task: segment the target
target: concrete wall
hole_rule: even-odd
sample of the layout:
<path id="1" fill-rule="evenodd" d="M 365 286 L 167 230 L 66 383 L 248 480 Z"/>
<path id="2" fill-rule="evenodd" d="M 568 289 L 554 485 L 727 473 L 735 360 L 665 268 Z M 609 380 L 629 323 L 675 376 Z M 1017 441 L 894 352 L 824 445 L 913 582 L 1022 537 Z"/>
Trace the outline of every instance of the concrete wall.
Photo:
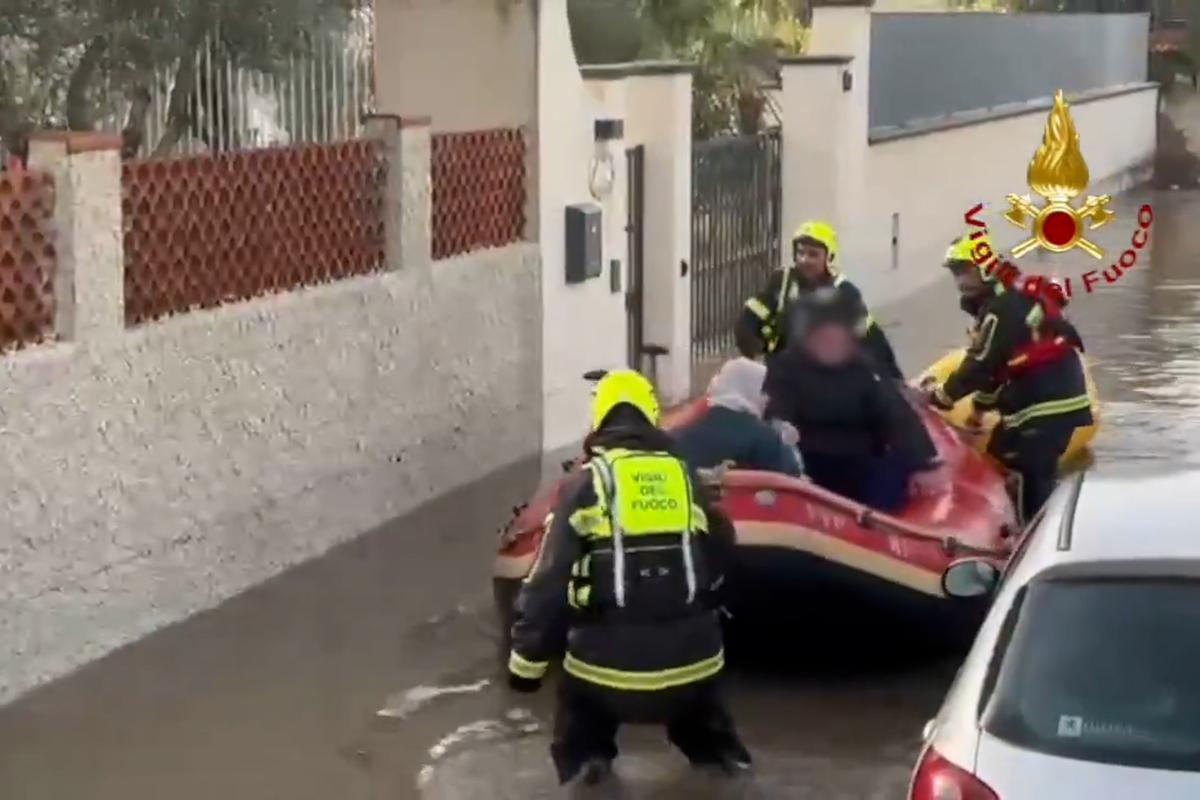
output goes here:
<path id="1" fill-rule="evenodd" d="M 781 263 L 791 262 L 789 234 L 805 219 L 826 219 L 841 228 L 842 267 L 854 264 L 853 236 L 847 236 L 846 226 L 859 215 L 863 202 L 870 77 L 870 10 L 862 6 L 814 7 L 808 55 L 786 60 L 782 69 L 782 212 Z"/>
<path id="2" fill-rule="evenodd" d="M 602 200 L 605 228 L 602 277 L 577 284 L 565 283 L 565 207 L 570 204 L 595 202 L 588 189 L 589 164 L 596 153 L 593 120 L 610 115 L 586 89 L 573 52 L 565 0 L 541 0 L 538 17 L 538 182 L 540 243 L 544 267 L 542 289 L 544 422 L 543 433 L 545 449 L 552 451 L 572 446 L 586 434 L 591 387 L 580 377 L 586 370 L 624 367 L 627 357 L 624 294 L 610 291 L 610 259 L 626 260 L 624 142 L 611 142 L 617 175 L 611 194 Z"/>
<path id="3" fill-rule="evenodd" d="M 177 316 L 126 330 L 122 318 L 120 178 L 116 139 L 77 152 L 59 138 L 31 144 L 31 161 L 56 171 L 60 261 L 58 341 L 0 358 L 0 504 L 0 703 L 167 624 L 196 613 L 447 492 L 540 452 L 542 409 L 541 265 L 536 244 L 520 244 L 431 263 L 428 240 L 428 128 L 398 125 L 389 139 L 393 162 L 388 189 L 388 272 Z"/>
<path id="4" fill-rule="evenodd" d="M 1149 28 L 1149 14 L 1090 14 L 874 13 L 871 26 L 870 67 L 873 77 L 870 93 L 870 123 L 873 129 L 941 117 L 955 112 L 997 107 L 1053 96 L 1056 89 L 1079 92 L 1146 81 Z"/>
<path id="5" fill-rule="evenodd" d="M 380 113 L 432 117 L 434 130 L 465 130 L 532 125 L 536 119 L 536 52 L 534 0 L 379 0 L 376 4 L 376 70 L 377 106 Z"/>
<path id="6" fill-rule="evenodd" d="M 784 208 L 785 228 L 813 216 L 833 220 L 841 232 L 842 267 L 877 309 L 907 298 L 944 277 L 937 267 L 949 241 L 963 230 L 963 213 L 980 201 L 986 204 L 985 216 L 999 246 L 1011 246 L 1023 233 L 1000 218 L 1008 193 L 1026 194 L 1026 166 L 1042 139 L 1049 102 L 1012 111 L 962 115 L 901 132 L 870 131 L 868 125 L 868 101 L 877 77 L 872 68 L 869 10 L 859 7 L 815 8 L 811 55 L 784 66 Z M 1145 177 L 1156 144 L 1157 85 L 1141 84 L 1068 97 L 1092 180 L 1089 194 L 1118 191 Z M 893 215 L 898 215 L 897 243 L 893 248 Z M 851 89 L 845 91 L 844 74 L 851 77 Z M 894 321 L 880 315 L 885 326 Z"/>
<path id="7" fill-rule="evenodd" d="M 411 273 L 370 277 L 185 316 L 141 328 L 99 345 L 57 345 L 9 356 L 0 363 L 0 422 L 4 444 L 0 472 L 5 522 L 0 534 L 0 702 L 170 622 L 195 613 L 426 501 L 538 450 L 541 431 L 539 265 L 535 246 L 522 245 L 439 263 L 426 282 Z M 469 342 L 446 332 L 470 330 Z"/>

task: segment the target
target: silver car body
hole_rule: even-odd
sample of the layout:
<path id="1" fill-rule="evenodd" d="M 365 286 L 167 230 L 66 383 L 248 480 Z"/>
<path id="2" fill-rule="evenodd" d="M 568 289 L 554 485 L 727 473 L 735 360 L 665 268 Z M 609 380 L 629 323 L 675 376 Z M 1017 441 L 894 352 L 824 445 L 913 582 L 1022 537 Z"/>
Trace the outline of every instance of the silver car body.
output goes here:
<path id="1" fill-rule="evenodd" d="M 1142 576 L 1164 573 L 1200 576 L 1200 472 L 1124 479 L 1085 472 L 1063 482 L 1019 546 L 995 595 L 993 604 L 939 712 L 926 728 L 925 742 L 953 764 L 977 776 L 1004 800 L 1099 800 L 1103 798 L 1133 798 L 1149 800 L 1194 800 L 1200 797 L 1200 773 L 1126 767 L 1063 758 L 1017 748 L 985 733 L 980 726 L 980 702 L 986 675 L 1006 616 L 1020 588 L 1048 570 L 1094 569 L 1099 564 L 1106 571 Z"/>

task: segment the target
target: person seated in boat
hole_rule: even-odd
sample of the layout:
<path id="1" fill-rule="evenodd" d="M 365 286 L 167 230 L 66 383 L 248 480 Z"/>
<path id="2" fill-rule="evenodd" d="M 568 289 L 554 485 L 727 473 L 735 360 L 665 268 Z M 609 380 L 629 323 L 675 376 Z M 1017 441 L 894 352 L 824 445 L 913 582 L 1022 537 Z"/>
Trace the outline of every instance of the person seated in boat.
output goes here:
<path id="1" fill-rule="evenodd" d="M 1026 292 L 1012 285 L 1004 266 L 998 266 L 1000 254 L 987 237 L 964 235 L 949 246 L 943 265 L 953 276 L 960 294 L 960 306 L 975 319 L 967 356 L 942 385 L 925 386 L 929 402 L 936 407 L 950 410 L 961 398 L 973 395 L 972 427 L 978 427 L 981 414 L 994 409 L 1002 416 L 989 441 L 988 452 L 1016 478 L 1016 500 L 1021 521 L 1030 521 L 1052 493 L 1057 481 L 1058 463 L 1076 429 L 1094 423 L 1082 359 L 1083 344 L 1078 332 L 1063 316 L 1061 302 L 1050 294 Z"/>
<path id="2" fill-rule="evenodd" d="M 822 487 L 853 500 L 881 510 L 893 511 L 906 504 L 909 489 L 923 493 L 940 493 L 949 487 L 934 445 L 917 411 L 908 403 L 898 383 L 881 377 L 859 348 L 854 331 L 857 309 L 835 290 L 819 290 L 798 301 L 791 313 L 788 348 L 768 364 L 764 389 L 768 399 L 765 417 L 790 422 L 798 432 L 799 448 L 806 475 Z"/>
<path id="3" fill-rule="evenodd" d="M 762 420 L 767 398 L 762 391 L 767 369 L 763 364 L 746 358 L 738 358 L 727 362 L 710 383 L 707 394 L 708 409 L 698 419 L 673 432 L 676 453 L 694 469 L 711 469 L 730 461 L 736 468 L 784 473 L 796 477 L 801 476 L 801 466 L 796 449 L 785 441 L 781 432 Z"/>
<path id="4" fill-rule="evenodd" d="M 736 345 L 743 356 L 755 359 L 764 354 L 770 356 L 785 349 L 787 341 L 787 319 L 789 306 L 807 293 L 826 287 L 834 287 L 854 311 L 854 330 L 861 340 L 865 353 L 872 359 L 880 375 L 902 381 L 903 375 L 888 339 L 869 311 L 859 289 L 841 273 L 838 264 L 838 237 L 833 227 L 826 222 L 807 221 L 797 229 L 792 239 L 793 265 L 775 271 L 762 291 L 747 300 L 735 328 Z"/>

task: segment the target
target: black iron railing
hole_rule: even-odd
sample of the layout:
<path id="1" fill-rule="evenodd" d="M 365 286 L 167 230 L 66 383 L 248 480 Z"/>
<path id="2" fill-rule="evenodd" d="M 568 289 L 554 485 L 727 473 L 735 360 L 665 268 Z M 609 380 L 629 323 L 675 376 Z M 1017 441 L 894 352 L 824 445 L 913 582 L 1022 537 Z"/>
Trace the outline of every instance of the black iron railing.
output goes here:
<path id="1" fill-rule="evenodd" d="M 630 366 L 636 369 L 644 369 L 642 348 L 644 343 L 644 147 L 640 145 L 627 151 L 627 242 L 628 284 L 626 288 L 626 301 L 628 340 L 628 361 Z"/>
<path id="2" fill-rule="evenodd" d="M 726 355 L 734 350 L 734 326 L 746 299 L 764 286 L 780 257 L 781 213 L 781 140 L 778 128 L 762 134 L 721 138 L 696 143 L 693 148 L 691 253 L 692 263 L 692 362 L 709 360 Z"/>

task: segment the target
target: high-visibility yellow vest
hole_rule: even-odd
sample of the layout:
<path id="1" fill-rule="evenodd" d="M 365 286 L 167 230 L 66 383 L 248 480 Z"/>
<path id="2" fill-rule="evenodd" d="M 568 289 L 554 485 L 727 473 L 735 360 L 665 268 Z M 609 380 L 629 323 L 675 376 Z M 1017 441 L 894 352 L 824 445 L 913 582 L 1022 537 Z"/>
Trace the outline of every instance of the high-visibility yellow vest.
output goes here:
<path id="1" fill-rule="evenodd" d="M 573 565 L 568 600 L 575 609 L 593 608 L 594 590 L 602 584 L 604 598 L 619 608 L 629 607 L 629 586 L 640 578 L 651 579 L 678 569 L 686 591 L 685 604 L 695 603 L 699 592 L 693 537 L 707 533 L 708 519 L 693 497 L 693 488 L 684 463 L 670 454 L 616 449 L 604 451 L 590 462 L 596 504 L 576 510 L 569 519 L 572 526 L 586 542 L 584 555 Z M 593 567 L 598 556 L 604 559 L 607 574 L 595 575 Z M 649 569 L 656 574 L 642 574 Z"/>
<path id="2" fill-rule="evenodd" d="M 576 613 L 596 619 L 642 623 L 643 630 L 659 621 L 668 623 L 663 633 L 670 636 L 670 621 L 710 612 L 705 595 L 711 586 L 697 538 L 708 534 L 708 518 L 694 499 L 692 483 L 684 463 L 667 453 L 611 449 L 593 457 L 590 467 L 596 503 L 573 511 L 569 523 L 583 541 L 582 554 L 572 566 L 567 599 Z M 638 669 L 631 666 L 642 655 L 612 651 L 612 658 L 585 658 L 571 648 L 563 659 L 564 672 L 589 683 L 625 692 L 652 692 L 705 680 L 718 674 L 724 667 L 724 652 L 718 634 L 710 649 L 696 647 L 696 639 L 683 640 L 680 660 L 657 664 L 652 668 Z M 514 649 L 510 655 L 509 670 L 519 676 L 540 679 L 548 670 L 549 662 L 528 660 Z M 604 625 L 586 627 L 586 635 L 604 637 Z"/>

